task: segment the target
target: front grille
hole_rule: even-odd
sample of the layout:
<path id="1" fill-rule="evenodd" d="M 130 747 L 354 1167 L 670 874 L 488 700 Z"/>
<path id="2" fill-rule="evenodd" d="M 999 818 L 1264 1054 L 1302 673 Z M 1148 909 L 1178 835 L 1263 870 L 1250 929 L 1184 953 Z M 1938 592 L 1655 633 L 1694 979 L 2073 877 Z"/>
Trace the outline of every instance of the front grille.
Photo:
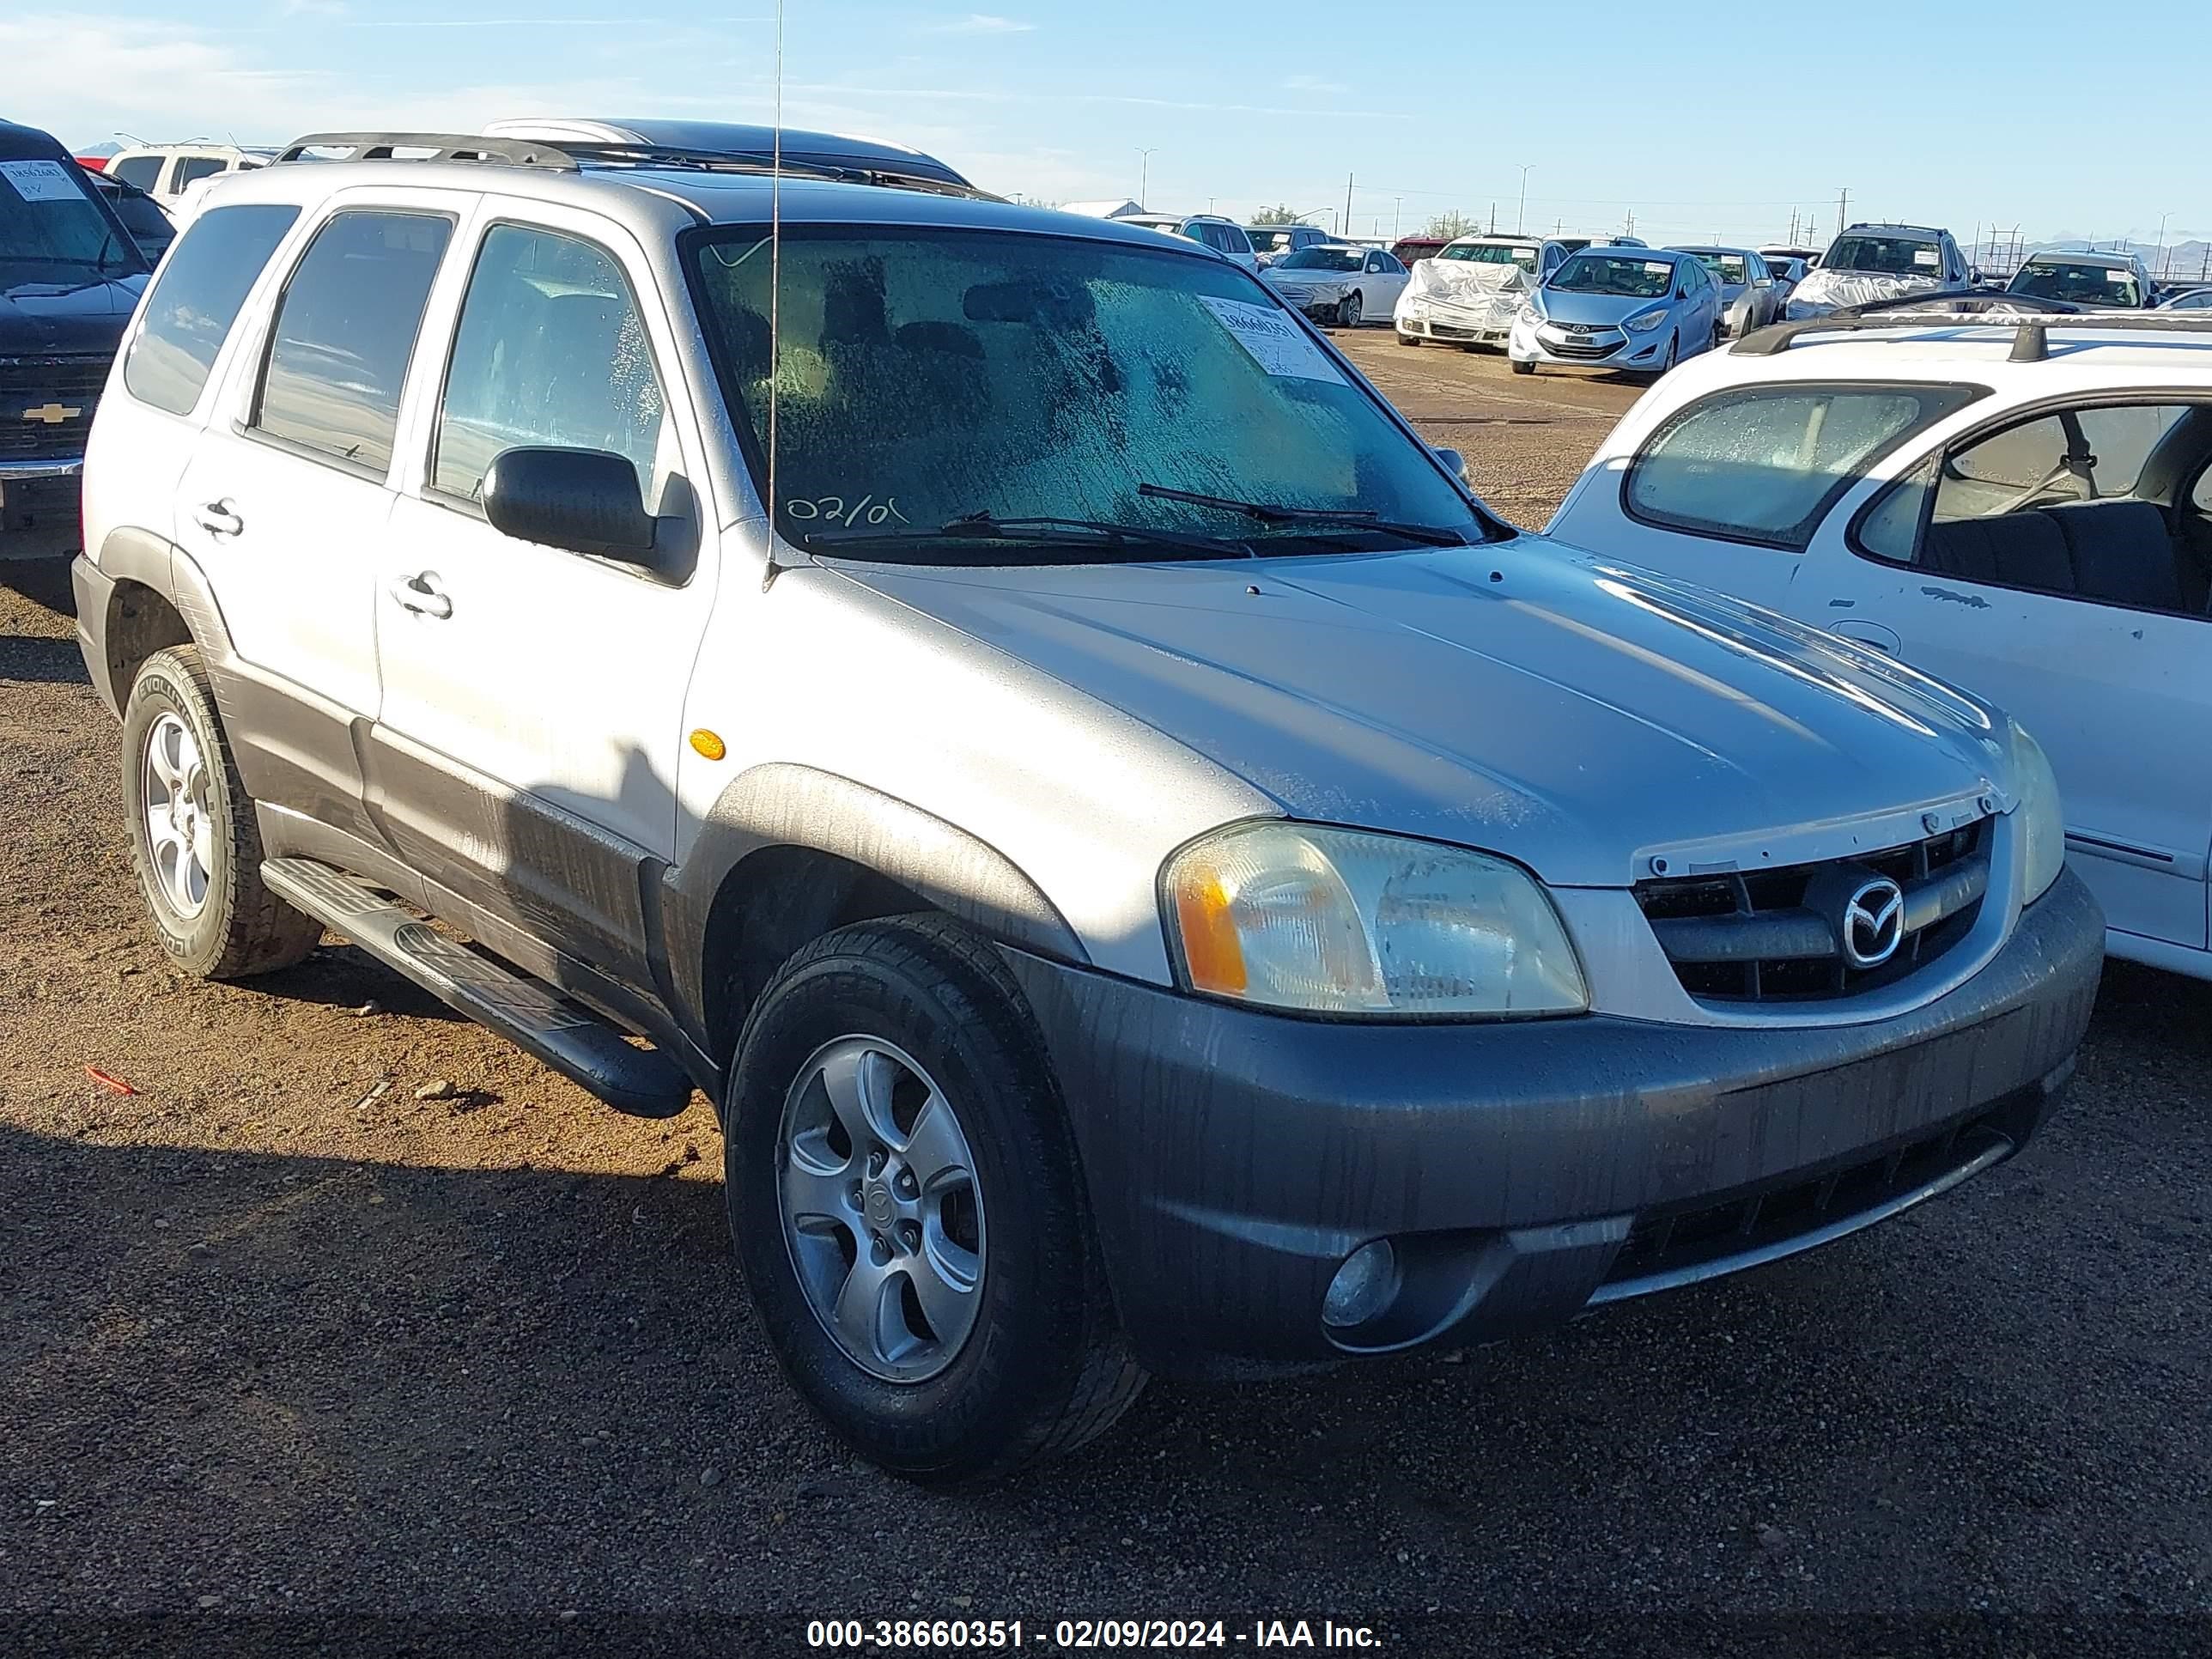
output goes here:
<path id="1" fill-rule="evenodd" d="M 1454 342 L 1474 343 L 1481 338 L 1481 331 L 1455 324 L 1431 323 L 1429 329 L 1430 337 L 1441 340 Z"/>
<path id="2" fill-rule="evenodd" d="M 1972 930 L 1989 883 L 1988 818 L 1860 859 L 1747 872 L 1694 872 L 1638 883 L 1633 893 L 1686 991 L 1703 1000 L 1728 1002 L 1825 1000 L 1856 994 L 1893 982 L 1944 954 Z M 1838 896 L 1875 877 L 1894 881 L 1903 893 L 1903 937 L 1891 957 L 1875 967 L 1856 967 L 1844 952 Z"/>
<path id="3" fill-rule="evenodd" d="M 1991 1121 L 1996 1114 L 1986 1112 L 1901 1146 L 1878 1158 L 1818 1176 L 1733 1196 L 1722 1201 L 1639 1214 L 1605 1279 L 1594 1301 L 1614 1300 L 1659 1287 L 1662 1282 L 1724 1272 L 1747 1257 L 1771 1258 L 1788 1252 L 1791 1242 L 1874 1212 L 1893 1212 L 1899 1200 L 1915 1195 L 1953 1174 L 1997 1159 L 2011 1150 L 2014 1140 Z"/>
<path id="4" fill-rule="evenodd" d="M 0 460 L 58 460 L 81 458 L 99 396 L 108 374 L 109 358 L 94 357 L 0 358 Z M 43 411 L 76 410 L 57 421 L 46 419 Z M 27 418 L 26 410 L 42 410 L 39 418 Z"/>

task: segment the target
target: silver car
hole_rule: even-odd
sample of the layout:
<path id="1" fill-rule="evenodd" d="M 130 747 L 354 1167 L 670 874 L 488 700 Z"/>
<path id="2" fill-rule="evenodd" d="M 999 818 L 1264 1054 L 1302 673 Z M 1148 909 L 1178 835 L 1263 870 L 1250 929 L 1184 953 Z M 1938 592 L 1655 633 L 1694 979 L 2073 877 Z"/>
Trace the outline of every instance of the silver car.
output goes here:
<path id="1" fill-rule="evenodd" d="M 1786 290 L 1777 280 L 1762 255 L 1746 248 L 1684 246 L 1673 250 L 1690 254 L 1702 264 L 1720 289 L 1723 333 L 1736 337 L 1780 319 Z"/>
<path id="2" fill-rule="evenodd" d="M 271 166 L 216 185 L 140 307 L 94 424 L 75 592 L 90 684 L 120 718 L 120 811 L 150 932 L 185 976 L 240 979 L 299 962 L 329 927 L 624 1112 L 671 1116 L 703 1092 L 722 1120 L 726 1198 L 759 1340 L 834 1429 L 883 1465 L 925 1481 L 975 1481 L 1080 1444 L 1111 1425 L 1149 1375 L 1249 1378 L 1492 1339 L 1808 1250 L 1943 1193 L 2027 1145 L 2067 1078 L 2099 980 L 2103 918 L 2070 875 L 2048 764 L 2006 715 L 1842 639 L 1512 528 L 1314 328 L 1255 277 L 1191 241 L 988 198 L 895 156 L 794 161 L 688 122 L 664 142 L 325 134 L 360 159 Z M 1942 1256 L 1929 1274 L 2013 1270 Z"/>
<path id="3" fill-rule="evenodd" d="M 1723 316 L 1719 284 L 1699 259 L 1684 252 L 1621 244 L 1595 245 L 1569 258 L 1525 299 L 1513 323 L 1506 348 L 1515 373 L 1531 375 L 1541 365 L 1608 368 L 1655 375 L 1665 374 L 1680 361 L 1711 349 L 1721 336 Z"/>

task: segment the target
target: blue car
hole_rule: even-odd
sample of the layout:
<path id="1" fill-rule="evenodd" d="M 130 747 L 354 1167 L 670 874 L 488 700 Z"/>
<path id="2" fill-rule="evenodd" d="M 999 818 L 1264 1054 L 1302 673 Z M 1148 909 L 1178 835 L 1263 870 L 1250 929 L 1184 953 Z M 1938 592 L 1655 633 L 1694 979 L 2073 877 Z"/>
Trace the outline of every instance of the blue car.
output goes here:
<path id="1" fill-rule="evenodd" d="M 1515 374 L 1534 374 L 1539 364 L 1622 370 L 1656 375 L 1714 345 L 1723 325 L 1723 293 L 1705 264 L 1694 255 L 1618 244 L 1593 246 L 1574 255 L 1557 269 L 1524 302 L 1509 337 L 1508 352 Z"/>

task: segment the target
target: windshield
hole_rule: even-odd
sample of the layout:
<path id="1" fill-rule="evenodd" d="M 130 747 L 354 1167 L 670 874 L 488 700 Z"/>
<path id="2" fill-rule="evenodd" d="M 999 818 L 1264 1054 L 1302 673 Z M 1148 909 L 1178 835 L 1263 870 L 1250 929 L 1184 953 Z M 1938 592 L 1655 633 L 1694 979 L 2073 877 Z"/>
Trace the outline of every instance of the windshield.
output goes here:
<path id="1" fill-rule="evenodd" d="M 1747 282 L 1746 260 L 1741 255 L 1710 251 L 1693 251 L 1693 256 L 1721 283 L 1741 287 Z"/>
<path id="2" fill-rule="evenodd" d="M 1358 271 L 1364 269 L 1364 255 L 1361 250 L 1346 247 L 1310 246 L 1291 254 L 1277 263 L 1277 268 L 1285 270 L 1310 270 L 1339 271 Z"/>
<path id="3" fill-rule="evenodd" d="M 1218 541 L 1224 554 L 1405 545 L 1382 529 L 1268 522 L 1143 491 L 1142 484 L 1315 511 L 1352 513 L 1484 540 L 1488 521 L 1373 396 L 1350 380 L 1321 343 L 1259 283 L 1224 262 L 1069 238 L 957 229 L 878 230 L 811 226 L 783 231 L 775 362 L 775 524 L 787 540 L 834 556 L 840 534 L 915 535 L 909 545 L 872 544 L 851 556 L 959 563 L 1056 556 L 1037 543 L 930 540 L 929 532 L 965 516 L 1097 521 Z M 694 244 L 688 253 L 727 400 L 762 473 L 770 432 L 770 249 L 764 230 L 730 228 Z M 1158 556 L 1134 546 L 1121 557 Z"/>
<path id="4" fill-rule="evenodd" d="M 2126 270 L 2080 263 L 2032 262 L 2017 273 L 2008 288 L 2011 292 L 2032 296 L 2099 306 L 2140 307 L 2143 298 L 2135 276 Z"/>
<path id="5" fill-rule="evenodd" d="M 1922 237 L 1854 234 L 1838 239 L 1822 264 L 1827 270 L 1936 278 L 1942 276 L 1941 248 L 1938 242 Z"/>
<path id="6" fill-rule="evenodd" d="M 1290 247 L 1293 235 L 1289 228 L 1247 228 L 1247 234 L 1255 252 L 1270 252 Z"/>
<path id="7" fill-rule="evenodd" d="M 1516 264 L 1533 275 L 1538 267 L 1539 250 L 1535 246 L 1490 243 L 1449 245 L 1434 257 L 1452 260 L 1463 260 L 1477 264 Z"/>
<path id="8" fill-rule="evenodd" d="M 1572 257 L 1555 272 L 1548 286 L 1559 291 L 1644 299 L 1661 298 L 1669 294 L 1674 276 L 1674 265 L 1668 261 L 1584 252 Z"/>
<path id="9" fill-rule="evenodd" d="M 0 161 L 0 287 L 32 283 L 82 284 L 145 270 L 143 259 L 94 201 L 73 166 L 47 159 Z"/>

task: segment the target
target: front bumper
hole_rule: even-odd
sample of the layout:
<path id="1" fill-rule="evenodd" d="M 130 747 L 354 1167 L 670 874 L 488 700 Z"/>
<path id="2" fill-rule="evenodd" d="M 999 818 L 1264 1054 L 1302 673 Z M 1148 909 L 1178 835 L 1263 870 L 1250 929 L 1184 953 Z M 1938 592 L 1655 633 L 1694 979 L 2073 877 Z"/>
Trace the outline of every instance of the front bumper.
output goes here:
<path id="1" fill-rule="evenodd" d="M 1664 360 L 1671 331 L 1664 326 L 1645 333 L 1632 333 L 1617 327 L 1601 327 L 1585 336 L 1562 337 L 1565 332 L 1559 325 L 1539 325 L 1516 319 L 1508 344 L 1508 356 L 1515 362 L 1547 363 L 1563 367 L 1601 368 L 1637 371 L 1656 370 Z"/>
<path id="2" fill-rule="evenodd" d="M 1427 307 L 1416 311 L 1401 311 L 1394 317 L 1394 325 L 1401 337 L 1430 340 L 1450 344 L 1504 346 L 1511 331 L 1510 316 L 1486 317 L 1469 312 Z"/>
<path id="3" fill-rule="evenodd" d="M 2013 936 L 1979 974 L 1936 1001 L 1892 1019 L 1845 1027 L 1669 1026 L 1598 1015 L 1516 1023 L 1382 1024 L 1297 1019 L 1217 1004 L 1010 951 L 1059 1072 L 1119 1313 L 1142 1362 L 1163 1375 L 1244 1377 L 1309 1368 L 1359 1354 L 1481 1341 L 1564 1322 L 1592 1306 L 1778 1259 L 1881 1219 L 2018 1151 L 2041 1126 L 2087 1025 L 2103 960 L 2104 918 L 2085 887 L 2069 872 L 2023 915 Z M 1321 1319 L 1328 1285 L 1346 1255 L 1375 1238 L 1391 1239 L 1401 1269 L 1398 1295 L 1366 1326 L 1333 1333 Z"/>
<path id="4" fill-rule="evenodd" d="M 82 458 L 0 460 L 0 559 L 67 556 L 79 551 L 82 543 L 81 489 Z"/>
<path id="5" fill-rule="evenodd" d="M 1337 316 L 1344 297 L 1341 294 L 1324 294 L 1279 288 L 1275 291 L 1284 302 L 1316 322 L 1331 322 Z"/>

